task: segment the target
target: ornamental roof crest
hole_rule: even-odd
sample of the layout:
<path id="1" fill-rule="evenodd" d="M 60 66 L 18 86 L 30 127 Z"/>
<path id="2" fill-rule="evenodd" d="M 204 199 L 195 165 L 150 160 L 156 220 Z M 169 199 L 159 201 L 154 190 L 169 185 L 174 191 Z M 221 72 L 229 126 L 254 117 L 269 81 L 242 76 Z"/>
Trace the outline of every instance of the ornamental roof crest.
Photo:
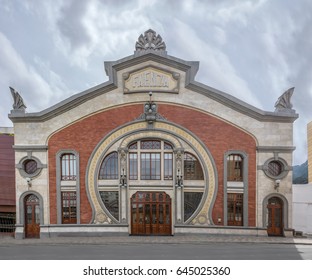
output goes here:
<path id="1" fill-rule="evenodd" d="M 296 111 L 292 109 L 293 106 L 291 102 L 291 98 L 293 94 L 294 90 L 294 87 L 292 87 L 284 92 L 278 99 L 275 104 L 275 112 L 292 112 Z"/>
<path id="2" fill-rule="evenodd" d="M 143 52 L 143 53 L 153 51 L 159 52 L 165 54 L 166 54 L 166 45 L 162 38 L 159 34 L 157 36 L 155 31 L 151 29 L 149 29 L 142 34 L 139 37 L 135 45 L 135 53 L 137 54 Z"/>

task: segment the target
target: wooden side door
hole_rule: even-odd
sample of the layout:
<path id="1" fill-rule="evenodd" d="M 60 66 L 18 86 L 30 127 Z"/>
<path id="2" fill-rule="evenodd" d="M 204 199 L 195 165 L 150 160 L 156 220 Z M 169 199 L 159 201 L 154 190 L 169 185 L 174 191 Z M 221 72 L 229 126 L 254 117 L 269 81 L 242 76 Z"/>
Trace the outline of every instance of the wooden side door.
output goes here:
<path id="1" fill-rule="evenodd" d="M 273 236 L 282 236 L 283 234 L 283 203 L 281 199 L 277 197 L 273 197 L 269 199 L 267 209 L 268 207 L 268 227 L 267 229 L 268 235 Z"/>
<path id="2" fill-rule="evenodd" d="M 25 207 L 25 237 L 28 238 L 39 238 L 40 236 L 40 211 L 39 200 L 37 196 L 33 194 L 31 194 L 27 196 L 26 195 L 24 203 Z"/>

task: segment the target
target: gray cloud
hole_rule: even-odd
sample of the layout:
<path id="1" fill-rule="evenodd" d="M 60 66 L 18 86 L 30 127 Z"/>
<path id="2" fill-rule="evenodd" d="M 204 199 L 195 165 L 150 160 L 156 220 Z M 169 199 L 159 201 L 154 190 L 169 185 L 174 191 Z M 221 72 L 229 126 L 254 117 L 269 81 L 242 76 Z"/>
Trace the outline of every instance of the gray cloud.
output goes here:
<path id="1" fill-rule="evenodd" d="M 0 63 L 0 84 L 4 96 L 0 104 L 0 125 L 7 125 L 6 116 L 12 102 L 9 97 L 8 86 L 12 85 L 24 93 L 29 111 L 41 110 L 73 94 L 100 83 L 107 79 L 103 69 L 103 61 L 120 59 L 133 53 L 135 42 L 140 34 L 151 27 L 164 38 L 169 54 L 183 59 L 200 61 L 200 68 L 196 79 L 201 82 L 230 94 L 264 110 L 273 111 L 276 99 L 289 87 L 296 86 L 293 101 L 294 107 L 300 115 L 294 126 L 294 138 L 297 149 L 295 153 L 295 162 L 300 163 L 306 160 L 306 123 L 312 119 L 310 109 L 312 94 L 311 67 L 312 53 L 311 25 L 312 6 L 309 0 L 298 0 L 295 5 L 290 0 L 222 1 L 185 0 L 181 1 L 145 1 L 141 0 L 125 1 L 102 1 L 98 0 L 78 1 L 49 0 L 36 2 L 26 1 L 16 10 L 16 2 L 6 2 L 0 9 L 1 54 Z"/>

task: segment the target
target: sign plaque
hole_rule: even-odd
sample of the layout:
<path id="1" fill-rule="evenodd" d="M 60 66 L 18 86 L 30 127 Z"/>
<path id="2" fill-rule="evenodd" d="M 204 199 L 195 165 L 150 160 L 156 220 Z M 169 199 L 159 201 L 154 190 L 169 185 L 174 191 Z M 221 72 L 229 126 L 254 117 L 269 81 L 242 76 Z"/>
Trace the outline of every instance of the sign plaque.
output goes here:
<path id="1" fill-rule="evenodd" d="M 179 80 L 180 76 L 178 73 L 170 72 L 165 71 L 157 68 L 152 67 L 148 67 L 132 72 L 123 74 L 124 84 L 124 93 L 131 93 L 151 91 L 154 92 L 159 92 L 178 93 L 179 89 Z"/>

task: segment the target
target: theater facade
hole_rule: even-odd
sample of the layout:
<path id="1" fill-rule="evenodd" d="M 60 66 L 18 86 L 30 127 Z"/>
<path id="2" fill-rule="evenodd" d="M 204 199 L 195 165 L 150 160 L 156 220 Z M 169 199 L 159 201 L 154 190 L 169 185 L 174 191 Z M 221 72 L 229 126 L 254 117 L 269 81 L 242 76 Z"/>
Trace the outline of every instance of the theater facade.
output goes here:
<path id="1" fill-rule="evenodd" d="M 167 54 L 166 45 L 160 36 L 150 29 L 140 36 L 136 42 L 134 54 L 116 61 L 105 62 L 105 70 L 109 81 L 75 95 L 41 112 L 29 113 L 25 111 L 26 105 L 18 92 L 11 88 L 14 104 L 9 117 L 14 122 L 16 178 L 16 238 L 43 238 L 55 236 L 104 236 L 108 234 L 141 235 L 170 235 L 195 233 L 214 234 L 287 235 L 292 234 L 292 179 L 293 123 L 298 116 L 289 101 L 294 89 L 287 90 L 278 100 L 272 112 L 260 110 L 230 95 L 195 81 L 200 62 L 180 59 Z"/>

